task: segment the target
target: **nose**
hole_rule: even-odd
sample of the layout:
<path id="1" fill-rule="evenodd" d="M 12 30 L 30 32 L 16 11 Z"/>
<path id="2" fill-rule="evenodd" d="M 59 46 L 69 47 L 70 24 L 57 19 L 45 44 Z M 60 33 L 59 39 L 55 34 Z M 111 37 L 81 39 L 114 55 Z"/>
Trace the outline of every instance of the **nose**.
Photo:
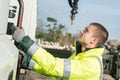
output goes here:
<path id="1" fill-rule="evenodd" d="M 83 34 L 83 30 L 82 31 L 81 29 L 80 34 Z"/>

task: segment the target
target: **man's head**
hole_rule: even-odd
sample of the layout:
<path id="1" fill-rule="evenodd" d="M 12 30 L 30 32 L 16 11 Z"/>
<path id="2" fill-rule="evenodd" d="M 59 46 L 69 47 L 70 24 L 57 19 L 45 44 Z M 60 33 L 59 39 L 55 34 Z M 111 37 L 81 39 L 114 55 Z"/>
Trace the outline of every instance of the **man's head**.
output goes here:
<path id="1" fill-rule="evenodd" d="M 84 30 L 80 31 L 80 35 L 78 41 L 83 45 L 89 48 L 92 48 L 97 46 L 102 45 L 105 43 L 108 38 L 108 32 L 103 25 L 102 25 L 98 23 L 90 23 Z"/>

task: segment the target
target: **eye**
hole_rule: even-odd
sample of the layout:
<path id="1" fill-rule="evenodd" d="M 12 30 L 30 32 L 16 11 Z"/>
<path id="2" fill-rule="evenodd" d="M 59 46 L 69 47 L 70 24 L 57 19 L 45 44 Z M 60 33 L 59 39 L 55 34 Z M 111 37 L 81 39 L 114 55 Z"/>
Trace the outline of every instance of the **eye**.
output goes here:
<path id="1" fill-rule="evenodd" d="M 88 29 L 86 28 L 85 27 L 84 32 L 88 32 Z"/>

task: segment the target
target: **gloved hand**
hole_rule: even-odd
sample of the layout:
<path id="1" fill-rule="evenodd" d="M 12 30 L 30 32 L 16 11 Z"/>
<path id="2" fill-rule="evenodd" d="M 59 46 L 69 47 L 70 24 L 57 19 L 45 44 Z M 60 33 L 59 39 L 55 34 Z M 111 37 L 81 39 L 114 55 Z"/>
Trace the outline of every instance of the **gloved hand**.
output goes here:
<path id="1" fill-rule="evenodd" d="M 15 44 L 18 49 L 24 52 L 24 53 L 29 55 L 32 56 L 39 47 L 38 43 L 37 45 L 29 36 L 26 35 L 25 37 L 25 33 L 23 27 L 22 29 L 18 28 L 16 28 L 15 32 L 13 34 L 13 36 L 12 36 L 15 41 Z"/>
<path id="2" fill-rule="evenodd" d="M 22 27 L 21 29 L 17 27 L 15 27 L 16 30 L 14 32 L 12 36 L 12 37 L 16 42 L 20 42 L 23 38 L 25 35 L 24 29 Z"/>
<path id="3" fill-rule="evenodd" d="M 13 34 L 13 36 L 12 36 L 15 41 L 15 45 L 18 49 L 23 51 L 23 52 L 27 54 L 29 48 L 35 43 L 29 36 L 25 35 L 24 29 L 23 28 L 21 29 L 17 27 L 16 28 L 16 29 Z M 30 54 L 29 52 L 28 54 Z"/>

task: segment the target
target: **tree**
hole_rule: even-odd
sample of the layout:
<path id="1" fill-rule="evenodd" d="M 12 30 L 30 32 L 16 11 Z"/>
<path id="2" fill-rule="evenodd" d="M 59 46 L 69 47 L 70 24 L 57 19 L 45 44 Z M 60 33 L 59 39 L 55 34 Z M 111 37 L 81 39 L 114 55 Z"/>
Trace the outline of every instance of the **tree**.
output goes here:
<path id="1" fill-rule="evenodd" d="M 44 27 L 44 25 L 42 21 L 39 21 L 39 25 L 37 26 L 40 26 L 36 29 L 38 30 L 36 33 L 36 38 L 38 38 L 39 40 L 39 38 L 44 40 L 47 41 L 59 42 L 60 44 L 61 45 L 65 45 L 63 44 L 70 45 L 71 45 L 74 39 L 74 36 L 70 33 L 66 32 L 66 33 L 65 37 L 63 33 L 64 31 L 64 30 L 68 29 L 64 26 L 66 25 L 60 24 L 56 21 L 58 20 L 51 17 L 47 17 L 47 20 L 48 22 L 46 26 L 46 29 L 42 28 Z"/>
<path id="2" fill-rule="evenodd" d="M 58 41 L 60 43 L 62 40 L 63 35 L 62 30 L 66 27 L 64 25 L 60 24 L 58 24 L 56 19 L 49 17 L 48 16 L 47 21 L 51 23 L 53 25 L 48 24 L 47 27 L 49 27 L 48 33 L 49 35 L 49 39 L 56 42 Z"/>
<path id="3" fill-rule="evenodd" d="M 38 21 L 36 29 L 36 34 L 35 36 L 37 39 L 41 39 L 42 37 L 42 40 L 45 36 L 44 29 L 44 24 L 42 20 L 38 19 Z"/>

